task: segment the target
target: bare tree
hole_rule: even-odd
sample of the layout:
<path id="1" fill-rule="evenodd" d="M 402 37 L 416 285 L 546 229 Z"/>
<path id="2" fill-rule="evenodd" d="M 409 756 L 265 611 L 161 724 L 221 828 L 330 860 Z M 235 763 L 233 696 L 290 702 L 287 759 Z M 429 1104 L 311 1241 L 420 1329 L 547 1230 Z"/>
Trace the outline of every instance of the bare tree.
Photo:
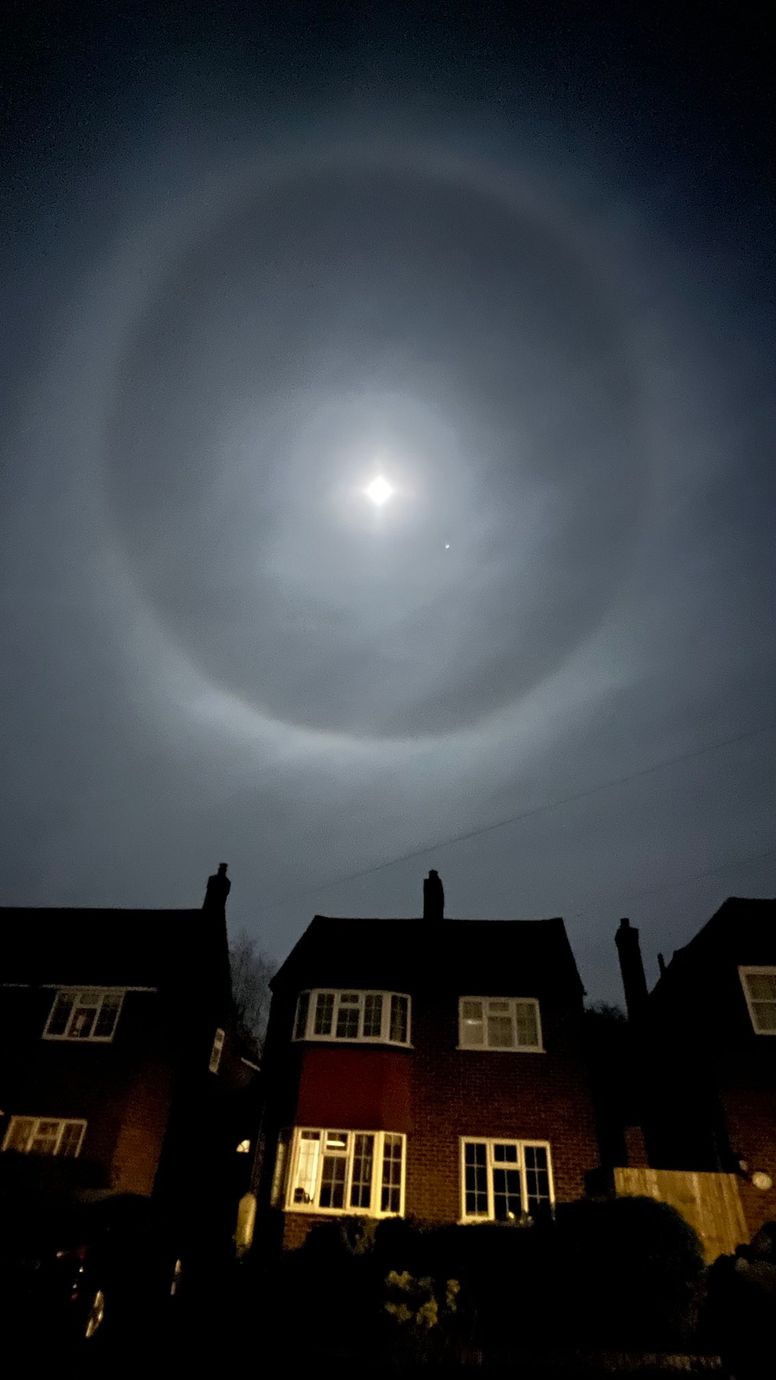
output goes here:
<path id="1" fill-rule="evenodd" d="M 257 1044 L 258 1053 L 262 1051 L 266 1031 L 271 995 L 269 984 L 277 966 L 267 954 L 257 948 L 257 942 L 242 930 L 230 947 L 233 996 L 238 1019 Z"/>

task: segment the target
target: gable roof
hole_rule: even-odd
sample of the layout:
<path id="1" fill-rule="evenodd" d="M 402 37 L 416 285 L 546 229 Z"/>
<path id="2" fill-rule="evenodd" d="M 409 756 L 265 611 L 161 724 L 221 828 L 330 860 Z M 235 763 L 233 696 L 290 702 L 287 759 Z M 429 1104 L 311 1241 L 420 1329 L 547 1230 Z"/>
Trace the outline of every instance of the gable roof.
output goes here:
<path id="1" fill-rule="evenodd" d="M 224 915 L 204 909 L 152 910 L 102 908 L 36 908 L 0 907 L 0 984 L 19 983 L 70 985 L 180 986 L 193 981 L 222 982 L 227 953 Z"/>
<path id="2" fill-rule="evenodd" d="M 776 965 L 776 899 L 728 897 L 698 932 L 681 948 L 676 951 L 649 995 L 664 992 L 676 982 L 692 979 L 696 965 L 704 964 L 711 958 L 717 957 L 736 964 Z"/>
<path id="3" fill-rule="evenodd" d="M 562 918 L 534 920 L 402 919 L 350 918 L 316 915 L 272 980 L 273 991 L 294 986 L 366 986 L 403 991 L 419 986 L 455 989 L 460 994 L 497 994 L 499 990 L 517 995 L 548 991 L 575 1001 L 584 992 Z"/>

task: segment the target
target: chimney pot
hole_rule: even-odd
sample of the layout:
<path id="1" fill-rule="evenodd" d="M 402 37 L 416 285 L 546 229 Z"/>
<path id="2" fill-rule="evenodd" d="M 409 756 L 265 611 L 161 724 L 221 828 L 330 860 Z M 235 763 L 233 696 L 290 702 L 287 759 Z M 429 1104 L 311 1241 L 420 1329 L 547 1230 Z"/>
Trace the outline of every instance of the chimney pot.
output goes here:
<path id="1" fill-rule="evenodd" d="M 665 960 L 663 954 L 659 952 L 657 956 L 658 962 L 659 971 L 661 976 L 665 973 L 666 969 L 666 965 Z"/>

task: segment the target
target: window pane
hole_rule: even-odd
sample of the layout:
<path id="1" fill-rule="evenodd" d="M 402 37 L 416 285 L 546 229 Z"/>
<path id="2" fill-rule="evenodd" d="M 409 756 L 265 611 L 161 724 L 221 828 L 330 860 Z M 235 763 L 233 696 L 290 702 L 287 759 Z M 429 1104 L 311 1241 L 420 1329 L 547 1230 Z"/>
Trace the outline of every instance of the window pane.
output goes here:
<path id="1" fill-rule="evenodd" d="M 407 1043 L 408 1037 L 408 997 L 394 994 L 391 998 L 390 1029 L 390 1040 L 401 1043 Z"/>
<path id="2" fill-rule="evenodd" d="M 383 999 L 381 994 L 367 994 L 365 997 L 363 1027 L 362 1033 L 364 1037 L 380 1038 L 382 1031 L 382 1009 Z"/>
<path id="3" fill-rule="evenodd" d="M 776 1001 L 776 974 L 748 974 L 746 979 L 751 998 L 756 1001 Z"/>
<path id="4" fill-rule="evenodd" d="M 465 1159 L 465 1215 L 470 1216 L 488 1216 L 488 1190 L 487 1147 L 484 1143 L 474 1142 L 467 1142 L 464 1147 Z"/>
<path id="5" fill-rule="evenodd" d="M 320 1152 L 320 1132 L 301 1132 L 292 1197 L 292 1201 L 297 1204 L 313 1203 L 315 1193 Z"/>
<path id="6" fill-rule="evenodd" d="M 512 1016 L 489 1015 L 487 1024 L 488 1046 L 494 1048 L 512 1048 L 514 1043 Z"/>
<path id="7" fill-rule="evenodd" d="M 111 1038 L 114 1032 L 119 1012 L 122 1002 L 122 994 L 109 993 L 104 996 L 94 1025 L 93 1034 L 94 1038 Z"/>
<path id="8" fill-rule="evenodd" d="M 29 1145 L 31 1152 L 38 1154 L 56 1154 L 61 1125 L 59 1120 L 39 1120 Z"/>
<path id="9" fill-rule="evenodd" d="M 29 1150 L 30 1140 L 35 1126 L 34 1118 L 18 1118 L 13 1118 L 5 1147 L 5 1149 L 23 1152 Z"/>
<path id="10" fill-rule="evenodd" d="M 385 1134 L 383 1156 L 381 1202 L 381 1211 L 398 1213 L 401 1208 L 401 1184 L 403 1149 L 403 1137 L 397 1134 Z"/>
<path id="11" fill-rule="evenodd" d="M 72 1011 L 74 997 L 72 993 L 60 992 L 56 996 L 47 1028 L 46 1033 L 53 1036 L 60 1036 L 65 1033 L 68 1021 Z"/>
<path id="12" fill-rule="evenodd" d="M 533 1212 L 544 1204 L 549 1204 L 551 1200 L 549 1177 L 548 1152 L 546 1147 L 529 1145 L 524 1147 L 524 1155 L 527 1207 L 529 1212 Z"/>
<path id="13" fill-rule="evenodd" d="M 533 1002 L 516 1002 L 515 1007 L 518 1046 L 536 1048 L 539 1044 L 539 1037 L 537 1013 L 537 1005 Z"/>
<path id="14" fill-rule="evenodd" d="M 507 1143 L 494 1143 L 492 1147 L 492 1156 L 494 1163 L 506 1164 L 519 1164 L 519 1147 L 516 1143 L 505 1142 Z"/>
<path id="15" fill-rule="evenodd" d="M 319 1198 L 320 1207 L 339 1208 L 344 1207 L 344 1197 L 347 1162 L 346 1156 L 342 1154 L 335 1155 L 325 1154 L 323 1160 L 323 1165 Z"/>
<path id="16" fill-rule="evenodd" d="M 493 1186 L 494 1218 L 498 1221 L 510 1221 L 519 1219 L 522 1215 L 521 1178 L 519 1169 L 494 1167 L 493 1172 Z"/>
<path id="17" fill-rule="evenodd" d="M 317 993 L 314 1027 L 314 1035 L 331 1035 L 334 1005 L 334 993 Z"/>
<path id="18" fill-rule="evenodd" d="M 752 1001 L 752 1009 L 754 1018 L 755 1026 L 758 1031 L 776 1031 L 776 1002 L 770 1002 Z"/>
<path id="19" fill-rule="evenodd" d="M 89 1039 L 92 1033 L 96 1015 L 96 1007 L 93 1003 L 84 1000 L 79 996 L 70 1025 L 68 1033 L 69 1038 L 80 1039 Z"/>
<path id="20" fill-rule="evenodd" d="M 469 1000 L 461 1003 L 461 1020 L 460 1043 L 464 1046 L 482 1046 L 484 1042 L 484 1027 L 482 1007 L 482 1002 Z"/>
<path id="21" fill-rule="evenodd" d="M 305 1037 L 307 1030 L 307 1023 L 309 1010 L 310 992 L 304 992 L 299 995 L 297 1007 L 296 1020 L 294 1034 L 294 1039 L 301 1039 Z"/>
<path id="22" fill-rule="evenodd" d="M 58 1154 L 67 1157 L 74 1157 L 78 1155 L 84 1130 L 83 1124 L 78 1122 L 67 1122 L 64 1126 L 60 1140 Z"/>
<path id="23" fill-rule="evenodd" d="M 357 1039 L 359 1034 L 359 1022 L 360 1008 L 356 998 L 356 1004 L 352 1004 L 352 999 L 347 995 L 341 995 L 337 1017 L 336 1036 L 340 1039 Z"/>
<path id="24" fill-rule="evenodd" d="M 374 1136 L 370 1134 L 357 1134 L 354 1138 L 353 1168 L 350 1201 L 350 1207 L 368 1209 L 371 1205 L 374 1151 Z"/>

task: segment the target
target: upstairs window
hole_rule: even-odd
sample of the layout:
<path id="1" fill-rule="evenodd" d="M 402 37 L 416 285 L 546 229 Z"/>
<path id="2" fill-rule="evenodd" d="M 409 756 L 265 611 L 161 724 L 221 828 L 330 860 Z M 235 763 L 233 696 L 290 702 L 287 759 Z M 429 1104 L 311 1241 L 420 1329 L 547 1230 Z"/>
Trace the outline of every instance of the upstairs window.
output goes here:
<path id="1" fill-rule="evenodd" d="M 125 994 L 123 990 L 92 988 L 88 989 L 60 989 L 57 993 L 44 1032 L 45 1039 L 103 1042 L 112 1042 Z"/>
<path id="2" fill-rule="evenodd" d="M 459 1004 L 459 1047 L 465 1049 L 516 1051 L 542 1051 L 539 1005 L 537 999 L 492 997 L 461 997 Z"/>
<path id="3" fill-rule="evenodd" d="M 545 1142 L 533 1142 L 476 1138 L 468 1138 L 461 1141 L 462 1159 L 462 1218 L 467 1221 L 519 1221 L 553 1205 L 554 1197 L 549 1145 Z"/>
<path id="4" fill-rule="evenodd" d="M 405 1145 L 405 1136 L 399 1132 L 302 1129 L 294 1130 L 291 1148 L 291 1171 L 285 1205 L 286 1209 L 310 1212 L 355 1213 L 376 1217 L 399 1215 L 403 1212 Z"/>
<path id="5" fill-rule="evenodd" d="M 57 1155 L 64 1157 L 76 1157 L 79 1153 L 87 1123 L 82 1120 L 12 1116 L 3 1144 L 3 1150 L 25 1153 Z"/>
<path id="6" fill-rule="evenodd" d="M 754 1031 L 758 1034 L 769 1035 L 776 1035 L 776 967 L 747 966 L 738 968 L 744 990 Z"/>
<path id="7" fill-rule="evenodd" d="M 221 1061 L 225 1039 L 225 1030 L 218 1027 L 215 1031 L 208 1067 L 210 1072 L 216 1074 L 218 1073 Z"/>
<path id="8" fill-rule="evenodd" d="M 405 1045 L 409 1044 L 410 1008 L 410 997 L 404 994 L 373 991 L 316 990 L 301 993 L 298 1000 L 294 1029 L 294 1039 L 387 1043 Z"/>

